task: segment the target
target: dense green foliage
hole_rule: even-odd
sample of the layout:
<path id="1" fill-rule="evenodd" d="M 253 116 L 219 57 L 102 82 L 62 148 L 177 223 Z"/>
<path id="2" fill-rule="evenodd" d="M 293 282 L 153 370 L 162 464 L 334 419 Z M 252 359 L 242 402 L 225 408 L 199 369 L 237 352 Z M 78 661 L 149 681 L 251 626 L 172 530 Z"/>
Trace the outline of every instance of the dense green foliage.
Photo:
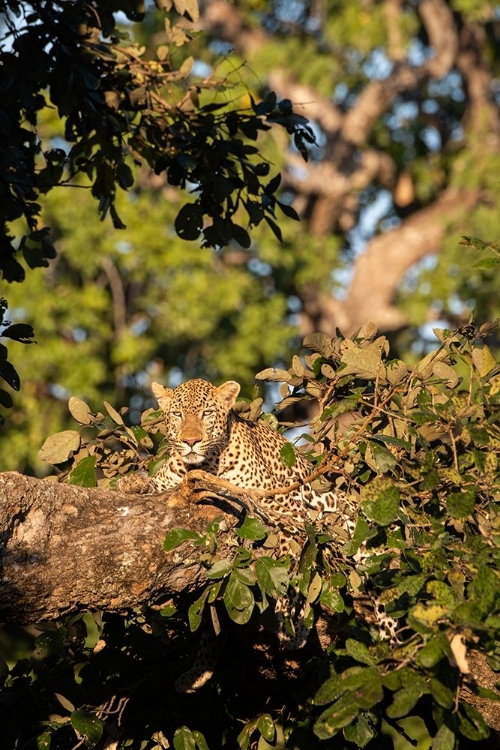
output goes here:
<path id="1" fill-rule="evenodd" d="M 259 130 L 270 129 L 268 122 L 279 123 L 291 134 L 306 157 L 305 143 L 315 141 L 304 117 L 294 114 L 291 101 L 278 102 L 273 93 L 244 112 L 215 102 L 199 103 L 200 91 L 216 87 L 215 82 L 197 81 L 195 85 L 183 86 L 195 60 L 188 58 L 176 70 L 174 49 L 190 39 L 190 34 L 178 28 L 170 46 L 158 46 L 155 59 L 142 60 L 145 49 L 130 43 L 129 34 L 116 28 L 115 13 L 122 9 L 130 20 L 144 20 L 145 10 L 143 1 L 117 3 L 104 0 L 94 4 L 57 2 L 28 4 L 5 0 L 0 5 L 12 47 L 3 53 L 2 149 L 0 153 L 2 179 L 0 224 L 2 228 L 0 267 L 6 281 L 21 281 L 25 272 L 18 259 L 20 252 L 28 267 L 47 266 L 47 258 L 55 257 L 46 228 L 40 230 L 37 220 L 41 207 L 37 198 L 78 175 L 86 175 L 102 219 L 110 212 L 115 227 L 124 228 L 116 207 L 117 188 L 128 189 L 134 185 L 133 163 L 146 163 L 158 176 L 166 171 L 169 184 L 197 192 L 196 201 L 183 206 L 174 223 L 181 238 L 195 240 L 202 234 L 204 245 L 214 247 L 225 245 L 233 238 L 247 248 L 251 242 L 247 232 L 232 221 L 240 206 L 245 209 L 251 226 L 265 220 L 279 233 L 273 220 L 278 182 L 261 182 L 269 175 L 270 163 L 261 159 L 257 148 L 242 141 L 243 137 L 256 140 Z M 70 151 L 41 143 L 35 128 L 43 111 L 54 106 L 64 124 L 64 139 Z M 6 226 L 22 216 L 30 229 L 17 248 Z M 196 0 L 166 3 L 195 22 L 199 13 Z M 212 220 L 204 227 L 204 218 Z"/>
<path id="2" fill-rule="evenodd" d="M 1 743 L 20 748 L 106 747 L 255 748 L 384 747 L 423 720 L 434 750 L 496 746 L 483 717 L 484 702 L 498 702 L 499 642 L 499 397 L 498 332 L 484 322 L 500 315 L 498 261 L 499 211 L 498 18 L 489 0 L 284 2 L 204 0 L 204 33 L 188 20 L 199 18 L 196 0 L 56 0 L 0 0 L 2 32 L 0 71 L 0 270 L 10 285 L 0 306 L 0 356 L 0 383 L 20 391 L 0 440 L 1 468 L 44 474 L 54 465 L 62 480 L 89 487 L 110 485 L 131 469 L 155 470 L 167 452 L 148 386 L 153 379 L 174 384 L 184 377 L 239 380 L 253 401 L 239 408 L 253 419 L 272 390 L 252 394 L 253 373 L 282 382 L 284 419 L 300 430 L 298 415 L 314 415 L 305 449 L 320 473 L 349 493 L 355 507 L 356 531 L 350 540 L 341 525 L 305 527 L 296 558 L 276 560 L 274 529 L 251 517 L 231 535 L 234 557 L 220 555 L 223 533 L 215 523 L 202 537 L 177 529 L 165 540 L 166 555 L 181 541 L 205 555 L 207 585 L 192 598 L 124 615 L 89 613 L 29 628 L 0 626 Z M 178 696 L 173 685 L 198 647 L 200 620 L 215 606 L 228 637 L 213 680 L 195 695 Z M 308 624 L 318 623 L 318 637 L 292 656 L 278 647 L 275 601 L 298 590 Z M 398 643 L 382 641 L 372 611 L 375 596 L 398 621 Z M 373 313 L 399 312 L 382 320 L 379 337 L 368 323 L 359 333 L 357 310 L 367 300 Z M 465 669 L 477 663 L 492 669 L 488 690 L 471 681 Z M 349 299 L 365 257 L 377 258 L 353 300 Z M 382 297 L 377 292 L 406 253 L 410 259 Z M 311 334 L 289 370 L 284 369 L 305 333 Z M 11 393 L 0 387 L 0 406 L 11 409 Z M 430 225 L 441 228 L 438 241 L 425 235 Z M 314 119 L 315 144 L 303 115 Z M 439 326 L 437 350 L 429 321 Z"/>
<path id="3" fill-rule="evenodd" d="M 413 367 L 390 357 L 387 340 L 368 325 L 352 339 L 313 334 L 303 342 L 308 354 L 294 359 L 290 370 L 265 371 L 257 377 L 284 381 L 282 408 L 295 401 L 320 403 L 320 410 L 312 425 L 314 439 L 301 448 L 317 461 L 316 473 L 324 474 L 356 502 L 356 529 L 350 540 L 340 526 L 328 529 L 328 518 L 304 530 L 304 545 L 298 563 L 287 557 L 277 561 L 265 525 L 249 517 L 234 533 L 234 554 L 229 559 L 217 553 L 222 532 L 215 522 L 203 538 L 186 530 L 173 530 L 165 542 L 166 554 L 183 542 L 204 553 L 207 586 L 194 601 L 180 597 L 162 610 L 136 613 L 126 619 L 105 614 L 97 619 L 87 615 L 59 623 L 24 645 L 23 659 L 4 673 L 5 687 L 17 709 L 9 712 L 10 737 L 25 738 L 38 732 L 52 748 L 67 747 L 74 730 L 87 737 L 88 746 L 99 746 L 101 733 L 137 747 L 155 746 L 152 738 L 166 738 L 177 747 L 256 747 L 259 736 L 275 747 L 317 748 L 334 736 L 336 747 L 383 747 L 382 725 L 403 731 L 404 718 L 423 717 L 435 749 L 463 747 L 487 739 L 490 732 L 474 702 L 474 695 L 498 701 L 500 694 L 468 683 L 468 698 L 462 693 L 469 665 L 483 656 L 493 671 L 499 672 L 500 600 L 499 572 L 500 552 L 498 493 L 500 474 L 500 369 L 486 343 L 492 327 L 436 330 L 440 344 Z M 93 413 L 85 403 L 73 398 L 68 405 L 80 428 L 47 439 L 41 457 L 65 468 L 68 481 L 86 486 L 106 485 L 133 465 L 157 467 L 156 444 L 160 413 L 149 410 L 139 427 L 125 427 L 122 416 L 106 403 L 102 414 Z M 172 682 L 185 667 L 179 657 L 186 647 L 187 626 L 196 631 L 208 602 L 221 603 L 227 614 L 228 637 L 212 682 L 194 696 L 174 694 Z M 273 613 L 277 597 L 298 591 L 306 620 L 323 622 L 322 637 L 293 654 L 294 668 L 277 646 Z M 377 622 L 367 614 L 374 596 L 385 604 L 386 612 L 398 620 L 398 643 L 381 640 Z M 259 414 L 259 402 L 241 407 L 244 413 Z M 8 628 L 2 631 L 4 646 L 9 637 L 16 642 Z"/>

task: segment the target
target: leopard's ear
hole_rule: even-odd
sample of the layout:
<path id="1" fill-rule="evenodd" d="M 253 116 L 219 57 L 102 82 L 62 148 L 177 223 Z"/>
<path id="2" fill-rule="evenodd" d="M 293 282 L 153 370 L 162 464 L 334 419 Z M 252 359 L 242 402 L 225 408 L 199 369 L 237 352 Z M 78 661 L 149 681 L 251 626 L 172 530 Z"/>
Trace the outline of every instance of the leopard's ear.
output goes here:
<path id="1" fill-rule="evenodd" d="M 173 394 L 173 389 L 165 387 L 158 383 L 154 382 L 151 385 L 151 389 L 158 402 L 160 408 L 164 411 L 167 409 Z"/>
<path id="2" fill-rule="evenodd" d="M 240 386 L 237 382 L 233 381 L 227 381 L 217 388 L 217 394 L 228 410 L 232 408 L 240 391 Z"/>

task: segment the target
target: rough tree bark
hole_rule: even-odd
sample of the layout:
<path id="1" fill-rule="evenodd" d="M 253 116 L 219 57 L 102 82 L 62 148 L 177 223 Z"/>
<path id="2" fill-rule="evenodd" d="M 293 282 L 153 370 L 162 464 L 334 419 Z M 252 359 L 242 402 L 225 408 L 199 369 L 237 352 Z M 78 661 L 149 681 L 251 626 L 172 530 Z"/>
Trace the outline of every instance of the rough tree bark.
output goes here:
<path id="1" fill-rule="evenodd" d="M 1 534 L 0 557 L 2 569 L 0 591 L 0 616 L 3 621 L 33 623 L 87 610 L 123 611 L 147 602 L 151 603 L 197 586 L 202 569 L 189 544 L 167 555 L 161 548 L 167 532 L 173 528 L 189 528 L 204 534 L 207 522 L 221 515 L 221 509 L 211 505 L 198 505 L 184 485 L 178 490 L 153 496 L 129 495 L 102 489 L 90 489 L 49 482 L 9 472 L 0 474 L 0 524 Z M 236 517 L 224 513 L 228 529 L 236 523 Z"/>

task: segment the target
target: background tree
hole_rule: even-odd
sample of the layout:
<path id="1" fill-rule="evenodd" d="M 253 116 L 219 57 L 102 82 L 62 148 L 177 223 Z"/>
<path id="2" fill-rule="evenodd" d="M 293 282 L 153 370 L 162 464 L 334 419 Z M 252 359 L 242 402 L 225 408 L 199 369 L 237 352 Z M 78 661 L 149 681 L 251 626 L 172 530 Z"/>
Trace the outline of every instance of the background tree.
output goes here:
<path id="1" fill-rule="evenodd" d="M 100 391 L 112 399 L 141 405 L 149 378 L 202 374 L 212 378 L 240 377 L 250 396 L 251 373 L 297 347 L 300 334 L 316 330 L 349 332 L 370 318 L 386 331 L 400 354 L 428 346 L 429 321 L 456 327 L 467 321 L 473 309 L 479 321 L 498 316 L 498 275 L 488 267 L 470 268 L 484 257 L 458 245 L 462 234 L 494 239 L 498 236 L 498 85 L 497 25 L 489 3 L 468 4 L 428 0 L 418 3 L 296 3 L 292 9 L 283 3 L 226 3 L 215 0 L 203 3 L 197 23 L 165 24 L 164 14 L 150 8 L 141 23 L 133 24 L 140 7 L 130 12 L 126 29 L 143 54 L 117 63 L 115 88 L 126 87 L 126 116 L 110 94 L 105 103 L 106 126 L 86 157 L 73 145 L 74 163 L 89 170 L 96 197 L 106 181 L 97 176 L 109 168 L 103 140 L 116 151 L 115 114 L 133 123 L 150 121 L 141 99 L 144 88 L 167 87 L 171 97 L 183 95 L 181 110 L 167 111 L 181 129 L 188 120 L 194 140 L 199 123 L 220 115 L 221 128 L 236 107 L 252 107 L 250 96 L 265 109 L 273 108 L 272 89 L 313 121 L 317 142 L 306 165 L 300 155 L 305 140 L 290 149 L 284 131 L 260 131 L 259 148 L 283 175 L 281 198 L 285 212 L 301 214 L 300 225 L 277 209 L 283 245 L 263 223 L 253 229 L 250 248 L 226 239 L 215 254 L 178 241 L 171 227 L 182 204 L 176 187 L 196 166 L 182 151 L 160 175 L 146 165 L 127 194 L 115 187 L 104 198 L 128 228 L 114 234 L 108 221 L 94 229 L 92 210 L 80 187 L 48 193 L 43 226 L 22 248 L 28 259 L 41 258 L 48 243 L 45 226 L 52 226 L 57 244 L 78 261 L 56 260 L 48 275 L 33 272 L 29 295 L 14 287 L 9 292 L 15 323 L 32 323 L 37 313 L 35 304 L 61 308 L 53 320 L 41 321 L 45 346 L 25 348 L 19 368 L 26 387 L 23 405 L 9 430 L 15 448 L 4 468 L 36 466 L 35 452 L 46 433 L 42 425 L 61 426 L 65 410 L 57 395 L 71 393 L 91 398 Z M 64 136 L 55 117 L 38 119 L 44 151 L 62 160 Z M 97 95 L 79 66 L 110 66 L 110 59 L 80 53 L 76 74 L 89 102 Z M 60 361 L 62 340 L 86 353 L 80 374 Z M 260 218 L 253 202 L 235 212 L 233 224 L 242 228 Z M 207 169 L 207 192 L 223 202 L 228 183 L 214 183 L 214 169 Z M 133 163 L 120 156 L 111 170 L 117 178 L 120 162 L 121 186 L 128 186 Z M 249 159 L 257 130 L 243 119 L 235 140 L 244 136 Z M 46 165 L 35 177 L 43 183 L 51 174 L 64 183 L 67 175 Z M 109 5 L 101 20 L 119 37 Z M 157 166 L 159 156 L 144 149 L 143 162 Z M 275 120 L 286 114 L 287 106 L 263 114 Z M 55 299 L 53 289 L 66 288 L 65 298 Z M 19 68 L 21 58 L 10 57 L 7 62 Z M 268 205 L 269 193 L 260 194 L 261 205 Z M 193 104 L 208 109 L 194 116 Z M 53 66 L 56 79 L 65 66 Z M 247 237 L 236 230 L 245 246 Z"/>
<path id="2" fill-rule="evenodd" d="M 498 93 L 498 30 L 491 4 L 481 2 L 473 4 L 436 0 L 408 3 L 391 0 L 379 3 L 297 3 L 292 11 L 281 3 L 254 3 L 237 3 L 232 4 L 211 0 L 204 4 L 203 26 L 235 48 L 261 82 L 295 102 L 317 123 L 320 145 L 307 166 L 300 166 L 294 152 L 285 154 L 286 187 L 293 196 L 293 203 L 305 221 L 308 235 L 320 238 L 336 237 L 344 253 L 340 267 L 350 272 L 342 298 L 312 282 L 299 288 L 303 327 L 334 332 L 335 325 L 348 332 L 369 318 L 388 332 L 406 331 L 408 324 L 421 325 L 430 306 L 430 317 L 467 317 L 463 304 L 497 309 L 480 272 L 464 272 L 464 254 L 457 246 L 458 235 L 484 233 L 494 239 L 498 232 L 498 182 L 493 176 L 497 171 L 499 130 Z"/>
<path id="3" fill-rule="evenodd" d="M 298 144 L 314 140 L 304 117 L 294 114 L 290 103 L 278 103 L 274 94 L 244 110 L 206 99 L 206 92 L 224 88 L 224 81 L 194 78 L 188 83 L 194 59 L 175 52 L 196 33 L 166 21 L 167 38 L 144 59 L 145 48 L 130 40 L 128 32 L 117 28 L 115 15 L 121 10 L 128 20 L 144 21 L 146 5 L 138 0 L 122 2 L 30 3 L 6 0 L 1 3 L 3 36 L 2 49 L 3 98 L 0 126 L 3 137 L 0 152 L 0 222 L 1 226 L 0 269 L 5 281 L 24 282 L 26 268 L 47 267 L 56 254 L 49 228 L 40 221 L 41 197 L 57 187 L 87 189 L 97 201 L 101 220 L 109 215 L 116 230 L 125 228 L 117 209 L 117 192 L 134 186 L 134 168 L 141 164 L 157 175 L 167 172 L 167 184 L 194 192 L 194 198 L 168 217 L 182 240 L 201 240 L 204 247 L 221 247 L 234 240 L 240 247 L 250 246 L 248 230 L 236 222 L 244 216 L 251 227 L 266 221 L 275 232 L 279 232 L 274 221 L 279 177 L 270 178 L 270 165 L 244 137 L 255 140 L 259 131 L 267 131 L 274 122 L 287 129 Z M 104 261 L 112 290 L 115 332 L 118 337 L 124 322 L 118 274 Z M 197 0 L 176 3 L 157 2 L 157 6 L 195 21 L 199 20 Z M 27 342 L 34 336 L 29 324 L 18 324 L 3 331 L 4 336 Z M 2 349 L 1 376 L 15 389 L 19 387 L 19 378 Z M 22 304 L 14 312 L 16 321 L 34 314 Z M 43 120 L 55 108 L 57 114 L 44 130 Z M 10 406 L 10 395 L 1 390 L 3 406 Z M 94 265 L 89 257 L 87 271 L 91 276 Z M 81 326 L 77 335 L 86 335 Z M 109 365 L 102 361 L 101 371 Z"/>

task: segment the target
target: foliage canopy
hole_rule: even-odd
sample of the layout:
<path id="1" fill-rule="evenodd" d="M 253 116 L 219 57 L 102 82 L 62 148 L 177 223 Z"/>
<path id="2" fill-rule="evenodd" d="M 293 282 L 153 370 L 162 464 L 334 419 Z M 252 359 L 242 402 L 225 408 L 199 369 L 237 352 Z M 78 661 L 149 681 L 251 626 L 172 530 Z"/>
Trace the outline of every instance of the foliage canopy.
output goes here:
<path id="1" fill-rule="evenodd" d="M 169 46 L 161 45 L 156 51 L 156 59 L 142 60 L 146 48 L 130 42 L 128 33 L 117 28 L 115 16 L 120 9 L 132 20 L 144 20 L 144 2 L 59 2 L 27 4 L 14 1 L 0 4 L 11 39 L 11 48 L 3 53 L 2 148 L 0 158 L 2 169 L 1 212 L 2 240 L 0 268 L 6 281 L 22 281 L 25 273 L 18 259 L 20 251 L 28 267 L 46 266 L 55 253 L 46 228 L 38 228 L 39 196 L 81 174 L 87 177 L 93 196 L 98 200 L 101 219 L 109 212 L 116 228 L 124 228 L 116 207 L 116 189 L 130 189 L 135 182 L 131 164 L 145 163 L 158 175 L 166 171 L 169 184 L 198 193 L 195 202 L 184 205 L 174 223 L 181 238 L 195 240 L 202 234 L 204 244 L 211 247 L 226 245 L 232 238 L 247 248 L 251 241 L 246 231 L 232 220 L 240 207 L 244 207 L 251 225 L 258 225 L 264 218 L 277 233 L 274 217 L 279 178 L 268 181 L 270 166 L 245 139 L 256 140 L 259 131 L 270 129 L 269 123 L 281 124 L 291 135 L 306 158 L 305 142 L 315 142 L 305 117 L 294 113 L 290 100 L 279 102 L 273 92 L 244 112 L 215 102 L 204 104 L 199 100 L 200 92 L 217 86 L 209 80 L 182 85 L 190 73 L 194 60 L 187 57 L 176 70 L 174 49 L 190 39 L 189 32 L 178 29 Z M 48 107 L 55 107 L 64 124 L 64 140 L 69 150 L 41 143 L 36 129 L 41 113 Z M 29 229 L 18 248 L 13 245 L 6 226 L 23 216 Z M 197 1 L 166 4 L 189 18 L 198 20 Z"/>
<path id="2" fill-rule="evenodd" d="M 490 239 L 498 236 L 498 46 L 494 10 L 487 0 L 471 3 L 425 0 L 415 3 L 225 3 L 224 0 L 206 0 L 195 25 L 195 3 L 34 3 L 32 12 L 48 19 L 25 23 L 30 4 L 2 2 L 11 13 L 2 58 L 14 71 L 7 81 L 13 122 L 37 140 L 25 145 L 37 149 L 31 183 L 43 209 L 38 231 L 50 230 L 59 258 L 43 258 L 49 235 L 28 240 L 5 258 L 21 263 L 49 262 L 49 269 L 36 268 L 21 287 L 8 289 L 12 323 L 32 324 L 36 319 L 38 347 L 26 347 L 15 363 L 24 385 L 7 437 L 0 437 L 6 468 L 42 472 L 34 454 L 48 432 L 65 427 L 63 400 L 71 395 L 93 400 L 99 396 L 142 409 L 150 376 L 175 379 L 200 375 L 216 380 L 234 376 L 251 392 L 252 372 L 288 357 L 308 330 L 334 333 L 337 326 L 347 334 L 375 315 L 379 330 L 390 334 L 392 350 L 409 361 L 429 345 L 430 318 L 442 326 L 460 327 L 475 308 L 476 321 L 499 315 L 498 274 L 484 266 L 472 268 L 456 237 L 466 233 Z M 260 149 L 247 160 L 261 171 L 269 165 L 283 174 L 279 189 L 271 176 L 257 175 L 263 192 L 246 196 L 226 227 L 238 227 L 224 250 L 199 251 L 205 236 L 181 241 L 173 229 L 181 208 L 186 238 L 199 232 L 199 193 L 185 194 L 168 176 L 186 168 L 188 190 L 196 186 L 184 157 L 189 149 L 183 147 L 167 170 L 154 175 L 155 161 L 133 149 L 133 130 L 157 114 L 170 128 L 197 133 L 197 123 L 229 119 L 220 140 Z M 64 137 L 67 118 L 74 117 L 81 128 L 79 108 L 61 118 L 58 107 L 32 105 L 37 126 L 21 119 L 23 99 L 13 95 L 18 87 L 35 95 L 39 69 L 25 55 L 35 34 L 38 53 L 57 81 L 68 70 L 77 78 L 76 90 L 93 108 L 88 123 L 105 122 L 98 134 L 91 130 L 75 137 L 90 150 L 69 164 L 76 143 Z M 90 196 L 99 168 L 106 172 L 106 148 L 109 148 L 112 177 L 121 159 L 134 176 L 134 185 L 125 190 L 116 181 L 111 196 L 118 217 L 128 227 L 115 233 L 110 220 L 95 221 L 96 200 Z M 270 116 L 286 116 L 289 101 L 313 122 L 317 141 L 306 164 L 282 127 L 265 128 Z M 55 36 L 40 53 L 38 34 L 56 25 L 69 39 L 71 27 L 54 21 L 91 13 L 88 29 L 97 29 L 100 22 L 108 35 L 101 40 L 85 36 L 61 51 Z M 282 246 L 263 219 L 247 243 L 248 213 L 243 202 L 276 200 L 276 217 L 283 238 Z M 62 187 L 46 192 L 44 185 L 51 172 L 42 154 L 65 152 L 65 168 L 55 182 Z M 146 102 L 132 106 L 128 93 L 117 102 L 107 91 L 147 92 Z M 269 108 L 277 90 L 285 105 L 259 117 L 255 108 Z M 205 174 L 227 211 L 226 187 L 217 193 L 218 174 Z M 63 352 L 71 345 L 81 365 L 73 369 Z M 11 224 L 7 234 L 26 235 L 22 218 Z M 229 126 L 235 115 L 242 127 L 231 139 Z M 3 179 L 13 179 L 12 149 Z M 110 129 L 108 121 L 129 128 L 122 136 Z M 87 86 L 87 72 L 100 80 L 97 90 Z M 202 146 L 199 167 L 214 151 Z M 67 69 L 53 63 L 76 55 Z M 80 163 L 89 169 L 68 180 Z M 39 89 L 50 106 L 51 88 Z M 67 79 L 59 81 L 59 92 L 68 90 Z M 156 94 L 172 107 L 164 112 Z M 256 118 L 253 132 L 246 118 Z"/>
<path id="3" fill-rule="evenodd" d="M 6 688 L 25 705 L 33 705 L 32 721 L 46 722 L 38 736 L 51 737 L 55 748 L 77 729 L 93 747 L 102 733 L 138 743 L 165 737 L 177 747 L 247 747 L 288 746 L 315 748 L 334 737 L 338 747 L 383 747 L 382 723 L 404 734 L 401 721 L 414 715 L 423 718 L 436 748 L 466 747 L 468 741 L 486 741 L 489 735 L 485 703 L 499 701 L 498 691 L 482 688 L 469 677 L 479 659 L 495 674 L 500 670 L 498 643 L 500 632 L 500 546 L 498 504 L 500 437 L 498 429 L 500 369 L 485 341 L 494 327 L 435 330 L 440 345 L 412 367 L 391 357 L 387 340 L 369 324 L 350 339 L 313 334 L 303 342 L 308 354 L 294 359 L 290 370 L 263 371 L 258 377 L 282 381 L 283 408 L 296 401 L 316 401 L 321 407 L 304 450 L 316 461 L 316 474 L 324 474 L 356 501 L 356 528 L 350 540 L 340 526 L 331 530 L 321 522 L 304 530 L 304 546 L 298 560 L 275 559 L 269 530 L 257 519 L 248 518 L 235 532 L 233 557 L 219 557 L 220 526 L 212 524 L 204 537 L 185 530 L 171 531 L 165 543 L 166 554 L 183 542 L 205 551 L 207 585 L 194 600 L 181 597 L 163 608 L 121 618 L 80 616 L 41 634 L 7 678 Z M 140 427 L 129 427 L 109 403 L 97 415 L 81 400 L 71 399 L 69 409 L 80 428 L 47 438 L 42 457 L 61 466 L 68 481 L 86 486 L 107 485 L 132 466 L 156 468 L 165 449 L 156 450 L 160 413 L 148 410 Z M 226 612 L 228 639 L 211 683 L 196 696 L 173 696 L 172 681 L 183 668 L 173 656 L 185 647 L 186 627 L 197 631 L 205 608 L 219 603 Z M 276 598 L 296 595 L 297 590 L 307 621 L 319 623 L 318 638 L 296 653 L 288 667 L 274 640 Z M 398 642 L 382 640 L 372 611 L 375 597 L 398 623 Z M 115 669 L 119 670 L 124 704 L 120 725 L 102 710 L 116 693 Z M 261 400 L 239 405 L 244 415 L 257 417 Z M 139 661 L 134 667 L 119 655 L 124 642 Z M 146 698 L 132 686 L 137 680 L 152 687 Z M 64 715 L 47 720 L 58 700 L 65 708 Z M 42 702 L 25 699 L 46 684 Z M 82 727 L 80 711 L 89 722 L 88 731 Z M 10 717 L 11 737 L 19 731 Z M 168 698 L 170 709 L 166 716 L 163 702 Z M 96 674 L 107 675 L 97 686 Z"/>

